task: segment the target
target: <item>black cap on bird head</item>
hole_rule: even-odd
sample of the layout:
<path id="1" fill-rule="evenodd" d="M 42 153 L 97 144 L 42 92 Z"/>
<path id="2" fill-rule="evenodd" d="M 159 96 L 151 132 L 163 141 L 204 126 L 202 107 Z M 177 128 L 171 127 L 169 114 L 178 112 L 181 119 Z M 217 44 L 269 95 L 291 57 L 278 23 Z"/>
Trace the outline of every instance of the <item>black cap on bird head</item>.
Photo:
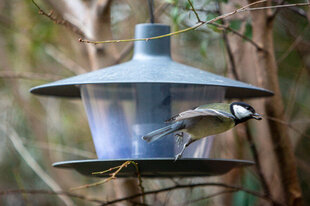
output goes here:
<path id="1" fill-rule="evenodd" d="M 236 125 L 240 123 L 244 122 L 250 119 L 252 119 L 261 120 L 262 118 L 260 114 L 256 113 L 253 107 L 246 103 L 242 102 L 233 102 L 232 104 L 231 102 L 230 108 L 231 112 L 235 118 L 235 123 Z"/>

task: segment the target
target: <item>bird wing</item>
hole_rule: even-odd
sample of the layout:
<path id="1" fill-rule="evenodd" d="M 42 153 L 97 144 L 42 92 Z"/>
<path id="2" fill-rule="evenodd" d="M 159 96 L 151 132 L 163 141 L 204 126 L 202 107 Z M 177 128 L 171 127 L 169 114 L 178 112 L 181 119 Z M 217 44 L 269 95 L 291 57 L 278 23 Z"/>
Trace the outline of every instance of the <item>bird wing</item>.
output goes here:
<path id="1" fill-rule="evenodd" d="M 185 111 L 174 116 L 165 122 L 174 122 L 183 120 L 197 117 L 214 116 L 215 116 L 221 119 L 224 118 L 234 119 L 233 115 L 223 111 L 212 109 L 203 109 L 195 108 L 197 109 L 189 110 Z"/>

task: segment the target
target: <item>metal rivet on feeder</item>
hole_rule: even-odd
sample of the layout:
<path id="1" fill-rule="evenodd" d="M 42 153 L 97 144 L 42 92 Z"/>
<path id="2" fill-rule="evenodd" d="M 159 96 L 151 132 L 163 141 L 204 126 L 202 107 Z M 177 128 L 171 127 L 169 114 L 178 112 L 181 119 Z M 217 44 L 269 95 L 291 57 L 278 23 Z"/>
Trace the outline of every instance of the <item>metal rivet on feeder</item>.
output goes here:
<path id="1" fill-rule="evenodd" d="M 74 168 L 84 174 L 88 174 L 120 165 L 123 160 L 133 160 L 138 161 L 142 176 L 196 176 L 222 174 L 237 166 L 249 165 L 249 161 L 207 159 L 212 143 L 212 138 L 206 138 L 192 144 L 184 154 L 184 159 L 173 162 L 175 155 L 180 151 L 174 137 L 168 138 L 163 141 L 154 142 L 149 144 L 141 139 L 142 136 L 151 131 L 165 126 L 165 121 L 175 114 L 198 105 L 214 102 L 220 102 L 227 98 L 245 98 L 271 96 L 273 92 L 247 84 L 220 76 L 172 61 L 170 54 L 170 37 L 146 41 L 136 41 L 134 45 L 134 54 L 132 59 L 128 62 L 36 87 L 31 89 L 32 93 L 36 94 L 66 97 L 81 97 L 86 110 L 98 160 L 72 161 L 56 163 L 55 166 Z M 135 38 L 147 38 L 170 33 L 170 26 L 159 24 L 138 24 L 136 28 Z M 134 175 L 134 171 L 127 167 L 118 176 L 127 176 Z"/>

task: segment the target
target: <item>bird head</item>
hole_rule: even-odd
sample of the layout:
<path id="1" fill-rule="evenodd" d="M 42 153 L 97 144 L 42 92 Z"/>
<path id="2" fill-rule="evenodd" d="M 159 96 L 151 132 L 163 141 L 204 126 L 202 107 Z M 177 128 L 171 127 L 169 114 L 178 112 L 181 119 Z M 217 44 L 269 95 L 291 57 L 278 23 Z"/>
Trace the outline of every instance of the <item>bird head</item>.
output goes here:
<path id="1" fill-rule="evenodd" d="M 247 120 L 252 119 L 261 120 L 262 118 L 260 114 L 256 113 L 253 107 L 248 104 L 241 102 L 233 102 L 230 106 L 231 113 L 234 115 L 236 124 L 247 121 Z"/>

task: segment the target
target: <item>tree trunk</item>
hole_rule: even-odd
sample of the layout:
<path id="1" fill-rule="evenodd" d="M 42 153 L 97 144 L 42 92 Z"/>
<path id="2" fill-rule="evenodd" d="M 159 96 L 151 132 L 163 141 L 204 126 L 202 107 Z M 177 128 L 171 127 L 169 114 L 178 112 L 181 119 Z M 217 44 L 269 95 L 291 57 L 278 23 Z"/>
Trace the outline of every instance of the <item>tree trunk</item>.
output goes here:
<path id="1" fill-rule="evenodd" d="M 256 163 L 260 165 L 260 168 L 257 167 L 257 172 L 261 173 L 262 177 L 267 183 L 266 185 L 262 184 L 262 187 L 265 193 L 269 193 L 275 199 L 279 201 L 284 201 L 281 181 L 280 181 L 278 168 L 274 168 L 274 164 L 276 161 L 275 156 L 273 152 L 272 143 L 268 129 L 268 122 L 264 117 L 264 121 L 256 122 L 251 121 L 245 126 L 241 125 L 236 128 L 238 136 L 243 136 L 242 140 L 245 141 L 245 147 L 250 148 L 250 142 L 247 141 L 247 127 L 251 127 L 251 130 L 256 132 L 252 134 L 254 143 L 257 151 L 260 162 Z M 257 49 L 250 43 L 238 36 L 232 33 L 228 33 L 225 44 L 227 44 L 226 49 L 227 53 L 231 53 L 233 60 L 231 60 L 227 57 L 229 76 L 236 79 L 238 77 L 240 81 L 252 84 L 260 87 L 264 87 L 262 80 L 264 75 L 256 61 L 252 61 L 256 58 Z M 251 104 L 255 108 L 258 113 L 264 114 L 265 112 L 264 103 L 266 99 L 262 99 L 248 100 L 244 100 Z M 239 5 L 243 6 L 247 4 L 247 2 L 240 0 L 233 0 L 223 6 L 223 13 L 226 13 L 235 10 L 235 5 Z M 231 18 L 240 19 L 248 18 L 249 13 L 243 13 L 234 16 Z M 239 33 L 244 33 L 245 28 L 245 24 L 243 24 L 240 29 Z M 269 204 L 265 200 L 262 204 Z M 272 190 L 268 189 L 273 185 Z M 236 78 L 235 72 L 237 76 Z"/>
<path id="2" fill-rule="evenodd" d="M 251 12 L 253 32 L 253 40 L 262 47 L 264 51 L 256 51 L 256 58 L 253 59 L 255 64 L 259 65 L 259 69 L 264 73 L 263 84 L 266 88 L 274 92 L 274 96 L 265 100 L 265 108 L 267 116 L 278 119 L 282 121 L 286 121 L 284 114 L 284 107 L 279 86 L 276 60 L 274 55 L 273 34 L 273 14 L 271 10 L 263 10 L 259 11 Z M 269 128 L 273 145 L 274 152 L 279 166 L 280 176 L 283 187 L 285 197 L 287 205 L 302 205 L 302 195 L 297 176 L 296 164 L 294 154 L 288 133 L 288 129 L 287 126 L 274 121 L 269 120 Z M 263 6 L 271 5 L 270 1 Z M 249 1 L 250 3 L 255 1 Z"/>

